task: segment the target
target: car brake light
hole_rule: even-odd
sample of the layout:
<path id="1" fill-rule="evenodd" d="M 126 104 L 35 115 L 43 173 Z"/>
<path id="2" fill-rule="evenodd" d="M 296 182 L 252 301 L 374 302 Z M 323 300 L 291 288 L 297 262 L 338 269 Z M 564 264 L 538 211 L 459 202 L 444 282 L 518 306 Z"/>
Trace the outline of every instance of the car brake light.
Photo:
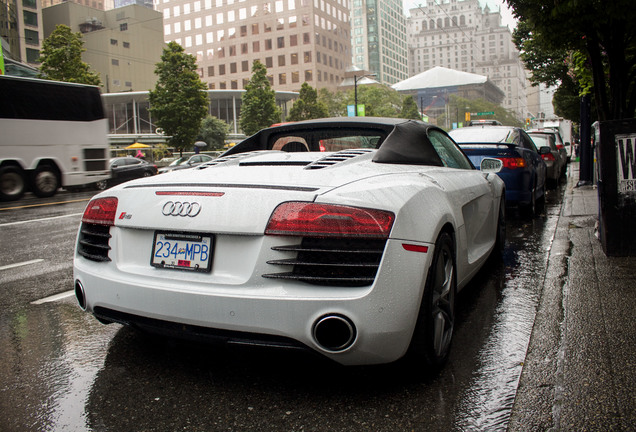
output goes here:
<path id="1" fill-rule="evenodd" d="M 522 168 L 526 167 L 526 163 L 524 159 L 523 158 L 507 157 L 501 157 L 503 158 L 499 158 L 503 163 L 504 168 L 513 169 Z"/>
<path id="2" fill-rule="evenodd" d="M 304 202 L 287 202 L 279 205 L 272 214 L 265 231 L 266 235 L 327 236 L 347 236 L 381 238 L 388 238 L 395 217 L 393 213 L 388 211 L 345 206 Z"/>
<path id="3" fill-rule="evenodd" d="M 115 216 L 117 211 L 118 199 L 114 197 L 107 197 L 103 198 L 100 198 L 90 201 L 86 208 L 82 218 L 82 222 L 95 224 L 106 225 L 110 226 L 114 225 Z"/>
<path id="4" fill-rule="evenodd" d="M 550 161 L 554 161 L 555 159 L 554 155 L 551 153 L 547 153 L 542 155 L 543 160 Z"/>

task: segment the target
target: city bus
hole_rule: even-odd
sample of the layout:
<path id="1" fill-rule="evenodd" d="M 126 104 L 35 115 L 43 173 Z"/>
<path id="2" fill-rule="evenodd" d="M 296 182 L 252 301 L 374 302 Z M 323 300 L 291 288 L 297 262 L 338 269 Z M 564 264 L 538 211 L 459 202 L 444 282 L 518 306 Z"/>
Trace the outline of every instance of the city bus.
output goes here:
<path id="1" fill-rule="evenodd" d="M 108 121 L 105 116 L 99 87 L 22 77 L 2 75 L 0 79 L 0 201 L 17 200 L 29 191 L 39 197 L 53 196 L 60 187 L 72 188 L 97 182 L 109 177 Z"/>

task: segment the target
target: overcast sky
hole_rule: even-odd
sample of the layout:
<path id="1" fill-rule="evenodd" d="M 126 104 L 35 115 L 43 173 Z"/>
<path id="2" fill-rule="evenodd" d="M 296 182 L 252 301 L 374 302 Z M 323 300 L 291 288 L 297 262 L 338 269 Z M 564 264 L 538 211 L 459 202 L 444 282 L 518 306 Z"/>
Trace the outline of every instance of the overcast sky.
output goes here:
<path id="1" fill-rule="evenodd" d="M 513 30 L 515 26 L 515 21 L 504 0 L 479 0 L 480 6 L 484 7 L 487 3 L 492 10 L 500 10 L 502 15 L 502 24 L 507 25 Z M 425 5 L 429 0 L 403 0 L 405 12 L 408 16 L 408 10 L 416 7 L 421 4 L 421 5 Z M 441 0 L 445 2 L 445 0 Z"/>

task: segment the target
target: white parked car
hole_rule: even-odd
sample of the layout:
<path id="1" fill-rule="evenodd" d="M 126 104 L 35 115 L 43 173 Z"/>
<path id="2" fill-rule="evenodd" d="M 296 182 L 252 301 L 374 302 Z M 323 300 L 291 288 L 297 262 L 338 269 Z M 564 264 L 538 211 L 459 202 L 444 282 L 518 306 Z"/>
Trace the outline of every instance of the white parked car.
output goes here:
<path id="1" fill-rule="evenodd" d="M 504 182 L 495 174 L 501 167 L 500 160 L 485 158 L 479 172 L 457 146 L 440 128 L 413 120 L 366 118 L 335 118 L 292 123 L 265 129 L 232 148 L 219 158 L 195 168 L 130 182 L 100 193 L 87 205 L 79 231 L 74 263 L 75 292 L 80 306 L 105 323 L 116 322 L 177 336 L 198 336 L 232 342 L 308 348 L 344 365 L 390 363 L 408 354 L 438 368 L 448 357 L 455 321 L 455 295 L 474 276 L 492 252 L 502 248 L 505 236 Z"/>

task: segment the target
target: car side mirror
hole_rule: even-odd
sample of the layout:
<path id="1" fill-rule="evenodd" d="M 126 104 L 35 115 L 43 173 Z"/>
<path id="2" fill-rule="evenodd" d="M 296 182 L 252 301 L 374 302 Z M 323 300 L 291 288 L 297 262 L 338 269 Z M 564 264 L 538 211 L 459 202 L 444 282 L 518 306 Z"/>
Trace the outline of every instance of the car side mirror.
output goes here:
<path id="1" fill-rule="evenodd" d="M 501 171 L 503 167 L 503 163 L 500 159 L 492 158 L 483 158 L 480 164 L 480 170 L 484 173 L 497 173 Z"/>
<path id="2" fill-rule="evenodd" d="M 542 155 L 549 154 L 551 152 L 551 148 L 547 146 L 542 146 L 541 148 L 540 146 L 539 153 Z"/>

